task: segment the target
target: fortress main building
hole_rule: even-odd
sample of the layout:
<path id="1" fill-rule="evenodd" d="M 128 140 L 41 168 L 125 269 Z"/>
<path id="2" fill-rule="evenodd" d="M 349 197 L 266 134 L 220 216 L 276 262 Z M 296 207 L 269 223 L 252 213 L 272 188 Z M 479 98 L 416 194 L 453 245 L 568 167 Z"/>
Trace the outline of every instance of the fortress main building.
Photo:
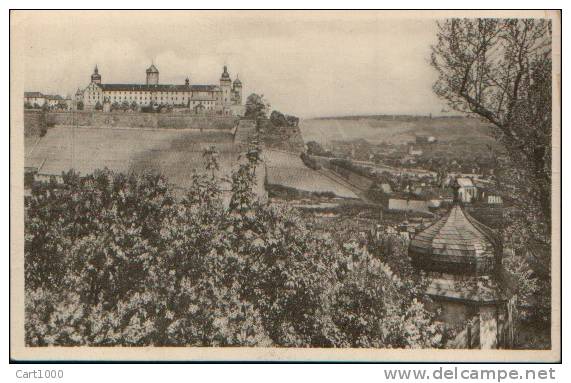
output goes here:
<path id="1" fill-rule="evenodd" d="M 205 85 L 191 84 L 188 76 L 183 84 L 179 85 L 171 84 L 159 84 L 159 71 L 153 63 L 146 71 L 146 84 L 108 84 L 102 83 L 102 78 L 96 65 L 89 84 L 84 90 L 77 89 L 75 100 L 78 104 L 82 102 L 85 109 L 94 109 L 98 106 L 127 103 L 131 105 L 135 104 L 139 107 L 167 105 L 175 107 L 188 108 L 188 110 L 197 113 L 228 115 L 238 115 L 242 113 L 242 83 L 237 77 L 233 82 L 225 65 L 218 85 Z"/>

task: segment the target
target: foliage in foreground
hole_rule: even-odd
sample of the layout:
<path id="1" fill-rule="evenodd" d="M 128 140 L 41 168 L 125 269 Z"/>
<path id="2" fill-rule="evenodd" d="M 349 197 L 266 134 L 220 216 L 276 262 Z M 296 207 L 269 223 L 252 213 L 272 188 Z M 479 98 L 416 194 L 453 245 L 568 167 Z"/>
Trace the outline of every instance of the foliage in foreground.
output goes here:
<path id="1" fill-rule="evenodd" d="M 309 229 L 296 211 L 286 208 L 259 204 L 251 191 L 253 180 L 251 164 L 245 164 L 234 174 L 230 209 L 222 206 L 218 182 L 213 175 L 196 175 L 186 197 L 181 201 L 175 200 L 164 178 L 154 175 L 124 175 L 102 170 L 82 178 L 71 172 L 65 175 L 63 184 L 42 183 L 34 187 L 26 209 L 25 275 L 26 289 L 26 344 L 34 346 L 57 345 L 294 346 L 359 347 L 440 347 L 443 341 L 441 329 L 409 284 L 404 284 L 388 267 L 372 257 L 354 241 L 340 246 L 326 235 L 318 236 Z"/>
<path id="2" fill-rule="evenodd" d="M 551 321 L 551 254 L 552 118 L 552 21 L 540 19 L 447 19 L 437 23 L 437 42 L 432 48 L 431 63 L 439 76 L 432 89 L 454 110 L 475 115 L 490 123 L 494 137 L 507 151 L 507 161 L 502 161 L 496 170 L 501 182 L 500 189 L 511 196 L 516 209 L 505 214 L 504 243 L 512 254 L 504 262 L 505 267 L 519 283 L 518 293 L 529 310 L 524 315 L 545 324 Z M 527 264 L 531 260 L 534 264 L 532 268 Z"/>

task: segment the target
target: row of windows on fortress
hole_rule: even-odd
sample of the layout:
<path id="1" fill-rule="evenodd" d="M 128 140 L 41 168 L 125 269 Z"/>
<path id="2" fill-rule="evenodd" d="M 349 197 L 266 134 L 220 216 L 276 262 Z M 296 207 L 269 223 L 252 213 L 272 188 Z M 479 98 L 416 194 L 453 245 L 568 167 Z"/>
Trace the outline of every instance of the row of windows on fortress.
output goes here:
<path id="1" fill-rule="evenodd" d="M 102 84 L 102 78 L 96 65 L 92 74 L 90 85 L 82 92 L 78 89 L 76 96 L 77 101 L 83 100 L 88 105 L 94 105 L 105 101 L 114 102 L 135 102 L 139 104 L 162 103 L 181 105 L 197 105 L 201 104 L 208 109 L 215 105 L 219 107 L 234 105 L 240 105 L 242 101 L 242 83 L 237 77 L 233 83 L 225 65 L 220 78 L 220 86 L 210 85 L 197 85 L 197 89 L 192 89 L 188 77 L 185 81 L 185 85 L 178 86 L 174 85 L 162 85 L 162 89 L 151 89 L 147 87 L 159 87 L 159 72 L 154 64 L 146 70 L 146 87 L 142 88 L 138 85 L 134 85 L 139 89 L 127 89 L 119 84 Z"/>
<path id="2" fill-rule="evenodd" d="M 212 98 L 208 99 L 200 98 L 195 98 L 191 96 L 144 96 L 137 94 L 112 95 L 112 93 L 105 93 L 103 96 L 94 94 L 89 94 L 87 99 L 88 103 L 92 103 L 103 102 L 106 98 L 112 102 L 133 101 L 141 103 L 154 101 L 157 102 L 175 102 L 186 103 L 189 101 L 192 103 L 201 103 L 207 105 L 214 105 L 220 98 Z"/>

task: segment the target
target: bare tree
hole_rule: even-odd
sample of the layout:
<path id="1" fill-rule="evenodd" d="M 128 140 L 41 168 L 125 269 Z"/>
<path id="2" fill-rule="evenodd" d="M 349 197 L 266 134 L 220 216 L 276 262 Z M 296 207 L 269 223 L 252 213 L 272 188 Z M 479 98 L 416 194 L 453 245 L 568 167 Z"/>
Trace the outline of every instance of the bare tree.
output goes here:
<path id="1" fill-rule="evenodd" d="M 540 222 L 539 237 L 543 237 L 544 242 L 549 243 L 551 215 L 551 115 L 552 92 L 551 21 L 539 19 L 449 19 L 438 23 L 437 44 L 432 47 L 431 64 L 437 71 L 439 76 L 433 87 L 436 94 L 447 101 L 454 110 L 478 115 L 492 124 L 494 136 L 506 149 L 516 174 L 513 179 L 521 184 L 517 187 L 523 200 L 522 207 L 527 215 Z"/>

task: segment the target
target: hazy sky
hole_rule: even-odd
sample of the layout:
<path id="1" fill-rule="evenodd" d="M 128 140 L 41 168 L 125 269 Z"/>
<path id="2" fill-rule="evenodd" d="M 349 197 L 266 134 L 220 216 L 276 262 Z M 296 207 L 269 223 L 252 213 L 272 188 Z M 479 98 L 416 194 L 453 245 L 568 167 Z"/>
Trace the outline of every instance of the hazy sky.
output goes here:
<path id="1" fill-rule="evenodd" d="M 145 83 L 145 69 L 153 62 L 160 69 L 160 83 L 183 84 L 186 76 L 190 76 L 192 83 L 218 83 L 223 64 L 227 64 L 232 78 L 238 74 L 244 85 L 244 97 L 253 92 L 263 93 L 274 109 L 304 117 L 364 113 L 388 113 L 439 114 L 444 105 L 432 92 L 431 87 L 436 75 L 429 64 L 430 45 L 435 41 L 435 21 L 428 19 L 388 18 L 376 12 L 291 12 L 287 13 L 255 12 L 222 13 L 210 12 L 103 12 L 27 14 L 27 20 L 19 19 L 26 29 L 23 45 L 25 52 L 25 89 L 50 93 L 73 94 L 78 87 L 88 86 L 93 68 L 97 63 L 104 83 Z"/>

